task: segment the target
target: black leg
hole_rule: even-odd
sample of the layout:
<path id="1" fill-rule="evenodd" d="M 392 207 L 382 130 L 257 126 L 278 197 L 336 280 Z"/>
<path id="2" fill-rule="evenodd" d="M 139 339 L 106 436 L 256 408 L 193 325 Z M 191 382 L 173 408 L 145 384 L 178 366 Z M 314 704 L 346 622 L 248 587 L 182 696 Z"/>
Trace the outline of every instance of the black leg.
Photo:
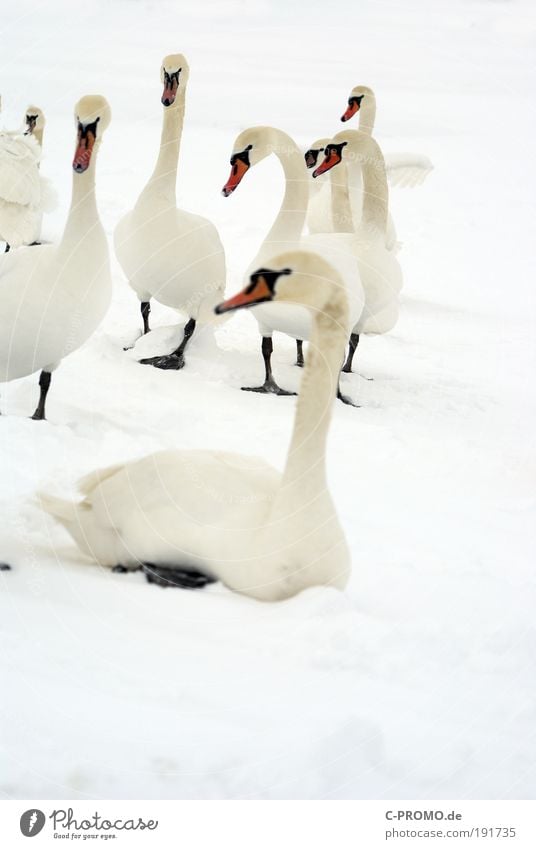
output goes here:
<path id="1" fill-rule="evenodd" d="M 303 343 L 303 340 L 296 340 L 297 353 L 297 357 L 296 364 L 299 368 L 304 366 Z"/>
<path id="2" fill-rule="evenodd" d="M 51 373 L 43 370 L 40 375 L 39 379 L 40 395 L 38 405 L 34 413 L 31 418 L 34 420 L 45 420 L 45 404 L 51 381 Z"/>
<path id="3" fill-rule="evenodd" d="M 41 242 L 39 241 L 34 241 L 28 246 L 36 246 L 41 245 Z"/>
<path id="4" fill-rule="evenodd" d="M 352 364 L 354 355 L 359 343 L 359 334 L 352 333 L 350 336 L 348 354 L 347 359 L 342 369 L 343 372 L 348 373 L 352 373 Z"/>
<path id="5" fill-rule="evenodd" d="M 5 251 L 3 252 L 7 252 L 6 253 L 10 251 L 10 246 L 6 241 L 5 247 Z"/>
<path id="6" fill-rule="evenodd" d="M 265 368 L 265 381 L 263 385 L 256 387 L 242 387 L 242 390 L 268 394 L 283 395 L 285 396 L 296 395 L 297 393 L 284 390 L 278 386 L 273 377 L 271 366 L 271 357 L 273 350 L 273 345 L 271 337 L 263 337 L 261 347 Z"/>
<path id="7" fill-rule="evenodd" d="M 195 330 L 196 324 L 196 320 L 192 318 L 185 324 L 183 340 L 175 351 L 168 355 L 158 356 L 142 359 L 138 362 L 142 364 L 149 364 L 161 369 L 168 369 L 177 370 L 182 369 L 185 363 L 184 358 L 184 351 Z"/>
<path id="8" fill-rule="evenodd" d="M 151 309 L 149 301 L 143 301 L 140 306 L 143 323 L 143 333 L 146 334 L 150 331 L 149 320 L 149 316 Z"/>

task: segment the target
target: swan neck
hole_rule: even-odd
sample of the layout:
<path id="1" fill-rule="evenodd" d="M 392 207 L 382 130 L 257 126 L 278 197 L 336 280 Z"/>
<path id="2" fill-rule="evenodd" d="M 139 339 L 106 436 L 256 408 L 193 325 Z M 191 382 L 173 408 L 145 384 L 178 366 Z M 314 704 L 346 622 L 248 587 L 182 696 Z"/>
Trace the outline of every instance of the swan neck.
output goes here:
<path id="1" fill-rule="evenodd" d="M 305 501 L 310 503 L 315 496 L 324 493 L 327 487 L 326 470 L 326 443 L 347 337 L 348 309 L 346 303 L 342 304 L 338 301 L 329 302 L 314 314 L 311 339 L 307 350 L 306 363 L 300 389 L 292 435 L 280 489 L 274 505 L 274 512 L 287 515 Z"/>
<path id="2" fill-rule="evenodd" d="M 178 94 L 174 105 L 164 109 L 160 148 L 155 168 L 144 191 L 146 192 L 169 195 L 170 199 L 176 202 L 176 186 L 178 163 L 185 111 L 185 90 L 183 89 L 182 94 Z"/>
<path id="3" fill-rule="evenodd" d="M 69 247 L 78 245 L 82 239 L 94 232 L 96 227 L 102 230 L 96 202 L 95 189 L 95 172 L 98 153 L 98 141 L 93 148 L 90 164 L 86 171 L 81 174 L 73 171 L 72 180 L 72 195 L 70 207 L 60 247 Z"/>
<path id="4" fill-rule="evenodd" d="M 259 252 L 257 260 L 261 260 L 264 255 L 268 258 L 294 245 L 300 238 L 304 228 L 309 195 L 308 176 L 303 159 L 303 155 L 293 140 L 288 136 L 280 131 L 273 131 L 270 137 L 269 144 L 282 165 L 285 178 L 285 192 L 279 212 Z"/>
<path id="5" fill-rule="evenodd" d="M 361 164 L 363 184 L 363 206 L 361 220 L 361 230 L 378 231 L 382 234 L 386 234 L 388 214 L 388 189 L 384 157 L 377 143 L 369 136 L 366 146 L 360 145 L 360 149 L 355 159 L 357 164 Z"/>
<path id="6" fill-rule="evenodd" d="M 359 130 L 370 136 L 373 134 L 376 114 L 376 99 L 374 93 L 371 91 L 366 93 L 359 111 Z"/>
<path id="7" fill-rule="evenodd" d="M 331 213 L 335 232 L 353 233 L 355 229 L 354 226 L 348 181 L 348 169 L 344 161 L 338 168 L 332 168 L 329 172 L 331 183 Z"/>

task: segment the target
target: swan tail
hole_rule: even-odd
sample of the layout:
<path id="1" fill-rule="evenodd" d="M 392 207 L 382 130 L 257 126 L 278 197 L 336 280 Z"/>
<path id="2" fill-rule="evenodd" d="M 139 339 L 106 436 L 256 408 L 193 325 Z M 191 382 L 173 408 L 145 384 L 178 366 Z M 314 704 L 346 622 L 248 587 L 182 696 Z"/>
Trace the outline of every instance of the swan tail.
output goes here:
<path id="1" fill-rule="evenodd" d="M 45 512 L 52 516 L 65 526 L 73 522 L 77 521 L 80 509 L 87 509 L 88 506 L 82 503 L 64 499 L 57 497 L 45 492 L 38 492 L 36 497 L 39 505 Z"/>
<path id="2" fill-rule="evenodd" d="M 64 527 L 83 554 L 103 566 L 111 567 L 120 563 L 125 559 L 123 550 L 117 535 L 114 529 L 103 525 L 95 514 L 89 501 L 70 501 L 40 491 L 37 495 L 37 500 L 40 507 Z"/>

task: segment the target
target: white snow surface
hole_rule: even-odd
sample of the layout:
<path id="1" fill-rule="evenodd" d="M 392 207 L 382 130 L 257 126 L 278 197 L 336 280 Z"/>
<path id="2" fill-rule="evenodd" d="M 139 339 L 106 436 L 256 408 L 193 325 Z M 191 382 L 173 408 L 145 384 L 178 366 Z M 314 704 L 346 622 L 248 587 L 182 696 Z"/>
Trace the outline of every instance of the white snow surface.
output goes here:
<path id="1" fill-rule="evenodd" d="M 74 102 L 85 93 L 102 93 L 111 102 L 113 117 L 99 156 L 97 187 L 101 216 L 108 234 L 137 197 L 157 156 L 161 123 L 159 62 L 167 52 L 185 52 L 191 69 L 178 181 L 179 203 L 217 223 L 228 255 L 230 293 L 236 290 L 283 197 L 282 172 L 273 156 L 257 167 L 229 200 L 220 196 L 234 139 L 244 127 L 261 123 L 282 127 L 303 145 L 336 131 L 351 88 L 360 83 L 374 87 L 378 101 L 376 137 L 386 152 L 413 151 L 430 156 L 436 168 L 423 187 L 391 191 L 405 280 L 400 322 L 388 336 L 362 340 L 356 362 L 361 375 L 344 376 L 343 389 L 362 404 L 359 410 L 336 404 L 329 444 L 329 482 L 353 551 L 353 577 L 346 593 L 316 587 L 282 604 L 266 605 L 232 594 L 217 584 L 199 593 L 154 587 L 140 574 L 115 574 L 84 562 L 64 530 L 42 514 L 33 499 L 37 487 L 71 494 L 75 479 L 90 470 L 166 447 L 212 447 L 258 455 L 282 468 L 296 401 L 239 392 L 263 373 L 256 323 L 246 314 L 194 337 L 183 372 L 162 372 L 136 364 L 140 354 L 166 352 L 182 330 L 175 313 L 153 304 L 154 333 L 126 354 L 122 347 L 140 332 L 139 304 L 114 260 L 114 303 L 100 331 L 53 374 L 46 423 L 28 420 L 38 398 L 37 375 L 2 387 L 0 430 L 1 559 L 14 567 L 0 574 L 0 792 L 4 798 L 531 798 L 536 790 L 534 569 L 535 293 L 534 109 L 536 25 L 532 3 L 423 0 L 290 4 L 285 0 L 173 0 L 94 0 L 87 4 L 17 1 L 1 10 L 3 124 L 16 127 L 28 102 L 38 103 L 47 113 L 42 169 L 59 190 L 59 208 L 45 220 L 45 240 L 59 238 L 70 197 Z M 274 366 L 281 385 L 298 388 L 292 340 L 276 336 Z"/>

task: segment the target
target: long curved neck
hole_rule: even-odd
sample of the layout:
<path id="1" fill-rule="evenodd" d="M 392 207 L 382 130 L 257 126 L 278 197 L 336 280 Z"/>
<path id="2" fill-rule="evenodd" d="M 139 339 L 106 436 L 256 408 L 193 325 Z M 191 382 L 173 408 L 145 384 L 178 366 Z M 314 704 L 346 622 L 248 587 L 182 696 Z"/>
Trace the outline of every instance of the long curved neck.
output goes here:
<path id="1" fill-rule="evenodd" d="M 342 301 L 338 292 L 334 290 L 333 298 L 314 314 L 312 333 L 299 395 L 292 436 L 281 484 L 272 509 L 272 517 L 291 516 L 299 506 L 313 502 L 315 498 L 323 494 L 327 487 L 325 458 L 327 437 L 347 338 L 348 311 L 346 303 Z"/>
<path id="2" fill-rule="evenodd" d="M 33 136 L 36 140 L 41 148 L 42 148 L 43 142 L 43 138 L 44 128 L 42 127 L 37 127 L 33 130 L 32 134 Z"/>
<path id="3" fill-rule="evenodd" d="M 103 233 L 96 203 L 95 190 L 95 173 L 99 142 L 97 141 L 93 149 L 89 166 L 86 171 L 80 174 L 73 171 L 72 182 L 72 195 L 70 207 L 63 235 L 59 246 L 61 250 L 71 251 L 82 243 L 93 236 L 96 232 Z"/>
<path id="4" fill-rule="evenodd" d="M 156 194 L 165 195 L 171 202 L 176 203 L 176 185 L 179 153 L 184 121 L 185 107 L 185 88 L 179 89 L 174 105 L 169 107 L 164 107 L 163 121 L 159 154 L 154 170 L 147 184 L 142 193 L 141 197 L 147 194 Z"/>
<path id="5" fill-rule="evenodd" d="M 257 260 L 261 261 L 263 256 L 269 258 L 295 244 L 299 239 L 303 231 L 309 197 L 308 176 L 303 159 L 303 155 L 293 140 L 285 132 L 273 129 L 267 132 L 266 143 L 267 147 L 277 156 L 282 165 L 285 177 L 285 191 L 282 203 L 277 216 L 258 253 Z"/>
<path id="6" fill-rule="evenodd" d="M 335 232 L 352 233 L 355 231 L 349 190 L 348 171 L 346 164 L 342 161 L 339 166 L 330 170 L 329 175 L 331 183 L 331 214 Z"/>
<path id="7" fill-rule="evenodd" d="M 359 112 L 359 130 L 370 136 L 372 135 L 374 129 L 376 113 L 376 99 L 373 91 L 369 89 L 366 92 L 361 104 Z"/>
<path id="8" fill-rule="evenodd" d="M 373 138 L 363 133 L 357 142 L 350 142 L 349 147 L 350 153 L 353 157 L 356 164 L 361 165 L 363 182 L 363 208 L 360 226 L 362 230 L 377 231 L 385 235 L 387 226 L 388 210 L 388 188 L 384 158 L 380 148 Z"/>

